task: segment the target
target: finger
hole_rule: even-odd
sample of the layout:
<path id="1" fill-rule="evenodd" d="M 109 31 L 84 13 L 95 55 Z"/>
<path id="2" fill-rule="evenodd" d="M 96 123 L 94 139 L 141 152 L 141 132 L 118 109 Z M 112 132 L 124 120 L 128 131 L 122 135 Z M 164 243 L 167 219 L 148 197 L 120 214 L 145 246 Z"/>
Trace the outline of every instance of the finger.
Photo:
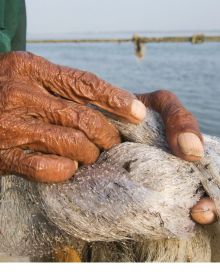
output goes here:
<path id="1" fill-rule="evenodd" d="M 127 120 L 134 123 L 138 123 L 144 119 L 146 112 L 146 110 L 142 103 L 137 100 L 134 95 L 127 91 L 116 87 L 99 78 L 95 75 L 91 73 L 58 65 L 51 63 L 43 58 L 29 53 L 15 53 L 17 63 L 19 61 L 19 72 L 22 76 L 26 75 L 34 79 L 48 90 L 68 99 L 76 102 L 85 104 L 88 103 L 94 104 Z"/>
<path id="2" fill-rule="evenodd" d="M 191 161 L 196 161 L 201 159 L 204 155 L 203 141 L 202 136 L 199 129 L 199 125 L 193 115 L 184 108 L 176 96 L 170 92 L 162 90 L 147 94 L 145 94 L 138 96 L 139 100 L 142 100 L 145 105 L 150 107 L 154 110 L 161 114 L 165 127 L 167 141 L 172 152 L 176 155 L 186 160 Z"/>
<path id="3" fill-rule="evenodd" d="M 49 94 L 44 88 L 32 84 L 27 88 L 20 85 L 16 85 L 16 89 L 14 91 L 11 95 L 11 100 L 10 104 L 13 103 L 13 106 L 23 106 L 31 109 L 29 115 L 43 119 L 45 121 L 50 123 L 67 127 L 70 127 L 81 130 L 92 142 L 101 148 L 108 149 L 114 145 L 120 143 L 120 138 L 119 133 L 115 127 L 104 117 L 104 115 L 97 111 L 84 105 L 79 104 L 62 99 Z"/>
<path id="4" fill-rule="evenodd" d="M 28 110 L 23 108 L 5 112 L 1 118 L 2 128 L 1 132 L 2 132 L 0 144 L 0 149 L 8 149 L 16 146 L 25 149 L 27 148 L 32 150 L 50 154 L 55 154 L 72 159 L 84 164 L 90 164 L 96 161 L 99 155 L 99 148 L 89 140 L 84 133 L 76 129 L 45 123 L 28 115 Z"/>
<path id="5" fill-rule="evenodd" d="M 53 183 L 66 181 L 74 175 L 78 167 L 77 162 L 60 156 L 53 155 L 49 155 L 37 153 L 32 153 L 26 154 L 22 149 L 18 148 L 12 148 L 14 149 L 4 150 L 0 152 L 0 157 L 2 168 L 5 172 L 19 175 L 28 179 L 36 181 L 41 182 Z"/>
<path id="6" fill-rule="evenodd" d="M 100 153 L 98 148 L 87 138 L 83 132 L 70 128 L 64 127 L 38 122 L 36 126 L 32 124 L 26 124 L 26 130 L 29 135 L 27 144 L 23 145 L 23 147 L 28 148 L 32 150 L 50 154 L 54 154 L 62 156 L 78 161 L 83 164 L 90 164 L 94 163 L 97 159 Z"/>
<path id="7" fill-rule="evenodd" d="M 213 200 L 212 200 L 208 197 L 204 197 L 206 198 L 202 198 L 199 202 L 198 200 L 197 204 L 192 207 L 191 212 L 191 216 L 193 220 L 197 223 L 205 225 L 206 224 L 211 224 L 217 221 L 218 219 L 217 211 Z"/>
<path id="8" fill-rule="evenodd" d="M 54 110 L 53 105 L 51 107 L 51 111 L 45 111 L 45 115 L 48 121 L 51 123 L 67 127 L 71 127 L 81 131 L 87 136 L 89 140 L 100 148 L 109 149 L 120 142 L 120 136 L 118 130 L 99 112 L 93 109 L 80 104 L 73 104 L 72 102 L 62 101 L 63 109 L 59 110 L 60 109 Z M 59 97 L 57 100 L 58 104 L 60 102 Z"/>

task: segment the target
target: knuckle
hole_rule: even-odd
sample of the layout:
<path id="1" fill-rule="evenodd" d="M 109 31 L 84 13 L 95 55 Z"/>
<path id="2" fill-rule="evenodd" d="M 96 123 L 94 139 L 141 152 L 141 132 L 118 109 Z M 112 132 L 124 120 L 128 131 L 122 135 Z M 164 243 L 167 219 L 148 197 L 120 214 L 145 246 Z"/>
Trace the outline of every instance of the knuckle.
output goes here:
<path id="1" fill-rule="evenodd" d="M 6 59 L 10 62 L 11 65 L 16 66 L 26 57 L 26 54 L 23 52 L 15 51 L 13 51 L 11 52 L 6 55 Z"/>
<path id="2" fill-rule="evenodd" d="M 157 91 L 154 93 L 158 95 L 158 96 L 162 95 L 167 97 L 168 98 L 172 100 L 172 99 L 176 98 L 176 94 L 170 91 L 163 89 L 161 89 Z"/>
<path id="3" fill-rule="evenodd" d="M 7 90 L 4 91 L 3 96 L 2 96 L 4 100 L 6 103 L 14 100 L 14 98 L 15 100 L 17 96 L 17 92 L 11 87 L 13 86 L 8 85 Z"/>
<path id="4" fill-rule="evenodd" d="M 74 75 L 75 75 L 75 85 L 80 95 L 87 99 L 94 101 L 96 101 L 100 96 L 100 95 L 105 87 L 105 82 L 99 78 L 94 74 L 86 71 L 77 70 Z"/>
<path id="5" fill-rule="evenodd" d="M 39 180 L 42 179 L 44 179 L 46 174 L 47 174 L 48 169 L 48 165 L 47 164 L 46 165 L 44 160 L 39 160 L 35 161 L 35 164 L 33 164 L 30 171 L 31 171 L 33 178 L 35 178 Z"/>
<path id="6" fill-rule="evenodd" d="M 17 51 L 13 51 L 9 53 L 4 55 L 4 60 L 7 71 L 6 71 L 8 75 L 13 77 L 19 74 L 25 67 L 28 63 L 30 63 L 34 56 L 34 55 L 28 52 Z"/>
<path id="7" fill-rule="evenodd" d="M 4 89 L 2 90 L 1 97 L 1 105 L 2 105 L 4 109 L 9 109 L 19 105 L 22 98 L 24 94 L 24 92 L 21 92 L 17 89 L 15 84 L 9 82 L 9 83 L 5 85 Z"/>
<path id="8" fill-rule="evenodd" d="M 20 62 L 21 60 L 25 60 L 31 57 L 32 55 L 33 57 L 33 54 L 29 52 L 17 51 L 13 51 L 9 54 L 11 55 L 11 59 L 16 62 Z"/>
<path id="9" fill-rule="evenodd" d="M 84 112 L 81 112 L 79 118 L 79 128 L 86 134 L 89 139 L 99 146 L 105 148 L 103 149 L 108 149 L 115 144 L 118 144 L 120 141 L 119 133 L 117 129 L 99 112 L 91 109 L 89 109 Z"/>
<path id="10" fill-rule="evenodd" d="M 96 129 L 100 127 L 101 127 L 103 121 L 101 115 L 97 112 L 89 108 L 86 108 L 86 109 L 80 112 L 79 113 L 79 123 L 78 123 L 80 128 L 85 128 Z"/>
<path id="11" fill-rule="evenodd" d="M 46 169 L 47 168 L 47 164 L 44 163 L 46 162 L 42 160 L 38 160 L 38 162 L 37 160 L 34 166 L 33 166 L 35 173 L 35 174 L 40 173 Z"/>

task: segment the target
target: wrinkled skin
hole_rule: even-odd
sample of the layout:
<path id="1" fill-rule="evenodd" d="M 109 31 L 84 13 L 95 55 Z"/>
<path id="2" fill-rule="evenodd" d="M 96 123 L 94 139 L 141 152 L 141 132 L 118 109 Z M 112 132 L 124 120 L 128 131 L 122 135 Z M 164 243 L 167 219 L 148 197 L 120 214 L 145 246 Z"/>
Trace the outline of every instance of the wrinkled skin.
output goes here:
<path id="1" fill-rule="evenodd" d="M 1 174 L 11 173 L 20 175 L 29 179 L 44 182 L 59 182 L 69 179 L 76 171 L 79 164 L 90 164 L 96 161 L 102 149 L 108 149 L 120 142 L 120 135 L 116 129 L 99 111 L 85 105 L 90 104 L 95 105 L 114 114 L 120 118 L 133 123 L 138 123 L 142 121 L 145 115 L 145 108 L 143 103 L 160 113 L 165 125 L 167 140 L 173 153 L 186 160 L 194 161 L 200 159 L 202 155 L 202 138 L 195 118 L 181 104 L 175 95 L 167 91 L 158 91 L 148 94 L 135 95 L 111 85 L 91 73 L 54 64 L 41 57 L 25 52 L 12 52 L 0 56 L 0 170 Z M 182 142 L 178 144 L 178 136 L 187 132 L 193 134 L 196 138 L 199 153 L 194 153 L 194 147 L 189 147 L 189 152 L 181 148 Z M 187 137 L 186 142 L 188 148 L 191 144 Z M 137 98 L 143 102 L 138 102 Z"/>

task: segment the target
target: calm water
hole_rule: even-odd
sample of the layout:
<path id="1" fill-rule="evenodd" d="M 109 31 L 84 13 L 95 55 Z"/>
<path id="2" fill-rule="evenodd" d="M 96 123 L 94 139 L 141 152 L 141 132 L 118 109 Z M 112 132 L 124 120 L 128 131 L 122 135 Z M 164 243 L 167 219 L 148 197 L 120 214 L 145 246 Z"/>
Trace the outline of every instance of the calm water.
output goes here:
<path id="1" fill-rule="evenodd" d="M 220 136 L 220 43 L 206 43 L 199 45 L 192 45 L 188 43 L 174 44 L 151 44 L 147 45 L 144 59 L 138 60 L 134 55 L 133 44 L 104 44 L 28 44 L 28 50 L 45 57 L 52 61 L 60 64 L 91 71 L 103 78 L 116 85 L 134 92 L 147 92 L 163 88 L 175 92 L 186 107 L 198 118 L 202 132 L 213 135 Z"/>

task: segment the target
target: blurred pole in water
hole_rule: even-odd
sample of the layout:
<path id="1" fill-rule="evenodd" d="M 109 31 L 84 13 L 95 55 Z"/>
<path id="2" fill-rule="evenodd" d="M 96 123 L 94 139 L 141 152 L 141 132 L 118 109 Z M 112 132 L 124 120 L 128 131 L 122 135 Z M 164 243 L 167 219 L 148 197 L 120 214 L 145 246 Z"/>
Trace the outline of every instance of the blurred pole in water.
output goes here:
<path id="1" fill-rule="evenodd" d="M 137 58 L 142 59 L 144 57 L 145 51 L 145 45 L 143 41 L 142 43 L 140 36 L 139 38 L 138 34 L 134 34 L 133 37 L 133 39 L 132 39 L 134 43 L 135 50 L 135 54 Z"/>

